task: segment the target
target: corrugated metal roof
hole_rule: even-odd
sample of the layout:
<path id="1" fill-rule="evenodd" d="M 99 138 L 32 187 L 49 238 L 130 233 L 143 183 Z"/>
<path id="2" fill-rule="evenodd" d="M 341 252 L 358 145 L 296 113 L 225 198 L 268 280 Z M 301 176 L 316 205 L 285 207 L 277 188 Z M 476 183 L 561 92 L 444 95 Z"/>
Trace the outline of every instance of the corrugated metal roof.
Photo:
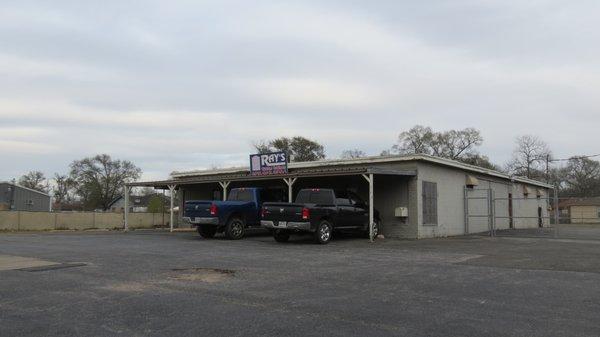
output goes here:
<path id="1" fill-rule="evenodd" d="M 553 188 L 553 186 L 542 182 L 521 177 L 511 176 L 505 173 L 475 166 L 448 159 L 422 154 L 415 155 L 376 156 L 352 159 L 340 159 L 326 160 L 307 162 L 293 162 L 288 164 L 289 171 L 312 168 L 322 169 L 333 166 L 362 165 L 370 165 L 380 163 L 408 162 L 413 161 L 422 161 L 449 167 L 461 169 L 470 172 L 474 172 L 486 175 L 546 188 Z M 245 174 L 249 173 L 249 167 L 238 167 L 208 170 L 200 170 L 181 172 L 172 172 L 171 175 L 174 179 L 178 179 L 194 177 L 236 175 Z"/>
<path id="2" fill-rule="evenodd" d="M 51 196 L 47 193 L 46 193 L 36 190 L 19 185 L 11 182 L 4 181 L 0 181 L 0 184 L 6 184 L 12 186 L 13 186 L 26 190 L 40 194 L 46 196 L 50 197 Z"/>
<path id="3" fill-rule="evenodd" d="M 201 183 L 214 183 L 222 181 L 245 181 L 268 180 L 279 179 L 291 177 L 308 177 L 353 175 L 373 173 L 379 175 L 391 175 L 414 176 L 418 173 L 413 170 L 397 170 L 382 168 L 365 166 L 357 167 L 347 167 L 330 167 L 322 168 L 318 167 L 301 169 L 292 169 L 288 174 L 280 175 L 267 175 L 263 176 L 257 175 L 250 175 L 249 170 L 243 170 L 225 173 L 221 170 L 218 174 L 190 176 L 169 180 L 131 183 L 130 186 L 137 186 L 166 187 L 169 185 L 185 185 Z"/>
<path id="4" fill-rule="evenodd" d="M 594 197 L 590 198 L 571 198 L 563 200 L 559 203 L 559 208 L 574 206 L 600 206 L 600 197 Z"/>

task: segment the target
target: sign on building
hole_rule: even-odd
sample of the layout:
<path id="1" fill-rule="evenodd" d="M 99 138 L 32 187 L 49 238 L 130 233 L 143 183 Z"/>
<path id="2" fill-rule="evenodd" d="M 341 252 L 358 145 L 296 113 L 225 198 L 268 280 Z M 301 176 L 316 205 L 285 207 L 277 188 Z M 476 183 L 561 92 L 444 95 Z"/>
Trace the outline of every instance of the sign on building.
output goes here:
<path id="1" fill-rule="evenodd" d="M 270 175 L 285 174 L 288 172 L 287 167 L 287 156 L 285 152 L 273 152 L 275 153 L 258 154 L 254 154 L 250 155 L 250 171 L 251 175 Z"/>

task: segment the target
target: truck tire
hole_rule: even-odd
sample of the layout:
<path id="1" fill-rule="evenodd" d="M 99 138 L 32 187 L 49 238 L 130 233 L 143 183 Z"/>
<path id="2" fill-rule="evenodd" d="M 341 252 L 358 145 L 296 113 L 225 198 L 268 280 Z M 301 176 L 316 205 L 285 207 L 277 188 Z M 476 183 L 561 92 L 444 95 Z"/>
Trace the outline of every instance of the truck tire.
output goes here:
<path id="1" fill-rule="evenodd" d="M 322 220 L 319 224 L 315 233 L 314 234 L 314 238 L 316 243 L 321 244 L 328 244 L 331 239 L 333 232 L 333 228 L 330 222 L 326 220 Z"/>
<path id="2" fill-rule="evenodd" d="M 374 234 L 373 236 L 374 240 L 380 232 L 381 228 L 381 221 L 377 219 L 376 219 L 374 224 L 373 233 Z M 368 226 L 365 232 L 365 237 L 370 239 L 370 232 Z"/>
<path id="3" fill-rule="evenodd" d="M 290 237 L 290 233 L 287 231 L 278 229 L 273 231 L 273 236 L 275 240 L 275 241 L 283 243 L 288 241 Z"/>
<path id="4" fill-rule="evenodd" d="M 213 238 L 215 235 L 217 231 L 217 228 L 214 226 L 209 226 L 203 225 L 205 226 L 200 225 L 202 226 L 197 226 L 197 230 L 200 236 L 206 239 Z"/>
<path id="5" fill-rule="evenodd" d="M 228 220 L 225 230 L 225 235 L 227 239 L 234 240 L 238 240 L 244 237 L 245 229 L 246 225 L 244 220 L 238 217 L 233 217 Z"/>

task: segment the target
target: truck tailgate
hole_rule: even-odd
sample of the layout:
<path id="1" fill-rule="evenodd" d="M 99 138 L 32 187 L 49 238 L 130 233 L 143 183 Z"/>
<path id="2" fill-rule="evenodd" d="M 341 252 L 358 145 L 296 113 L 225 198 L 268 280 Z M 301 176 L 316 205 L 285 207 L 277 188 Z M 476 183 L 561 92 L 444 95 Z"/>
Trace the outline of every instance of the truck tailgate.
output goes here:
<path id="1" fill-rule="evenodd" d="M 192 218 L 199 217 L 211 217 L 210 211 L 210 207 L 212 203 L 211 201 L 189 201 L 185 203 L 185 209 L 184 216 Z"/>
<path id="2" fill-rule="evenodd" d="M 295 221 L 303 221 L 302 216 L 302 210 L 304 205 L 300 204 L 280 203 L 264 203 L 263 206 L 263 220 L 274 221 L 288 221 L 286 222 Z"/>

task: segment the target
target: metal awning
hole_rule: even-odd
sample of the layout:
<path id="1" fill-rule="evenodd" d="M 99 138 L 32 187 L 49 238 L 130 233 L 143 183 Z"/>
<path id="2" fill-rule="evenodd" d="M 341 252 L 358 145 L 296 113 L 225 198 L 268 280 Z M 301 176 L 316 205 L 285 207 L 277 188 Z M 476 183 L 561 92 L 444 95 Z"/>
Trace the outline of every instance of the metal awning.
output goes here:
<path id="1" fill-rule="evenodd" d="M 343 167 L 331 168 L 316 168 L 294 169 L 290 172 L 286 174 L 278 175 L 258 176 L 252 175 L 248 172 L 232 174 L 226 174 L 206 175 L 194 177 L 158 181 L 136 182 L 124 185 L 125 205 L 125 213 L 124 218 L 126 231 L 128 227 L 128 201 L 129 189 L 133 187 L 152 187 L 160 189 L 169 189 L 171 201 L 170 222 L 171 231 L 173 231 L 174 213 L 173 214 L 174 202 L 174 194 L 176 189 L 181 186 L 190 185 L 212 183 L 218 183 L 223 190 L 223 200 L 226 200 L 227 193 L 227 189 L 230 183 L 236 181 L 260 181 L 277 180 L 282 179 L 288 186 L 288 200 L 292 201 L 292 192 L 293 186 L 298 178 L 321 177 L 352 176 L 362 176 L 369 184 L 369 207 L 370 239 L 373 240 L 374 211 L 373 205 L 374 195 L 374 177 L 378 175 L 398 176 L 413 177 L 417 175 L 417 170 L 396 170 L 387 168 L 375 167 Z"/>
<path id="2" fill-rule="evenodd" d="M 268 175 L 262 176 L 246 174 L 230 174 L 210 176 L 202 176 L 189 178 L 185 178 L 157 181 L 152 181 L 128 183 L 127 186 L 134 187 L 153 187 L 161 189 L 167 189 L 169 185 L 175 185 L 179 186 L 209 183 L 217 183 L 225 181 L 257 181 L 274 180 L 290 178 L 321 177 L 347 176 L 354 175 L 370 174 L 379 175 L 388 175 L 412 177 L 417 175 L 417 170 L 396 170 L 387 168 L 373 167 L 356 167 L 354 168 L 332 168 L 310 169 L 294 170 L 286 174 L 278 175 Z"/>

